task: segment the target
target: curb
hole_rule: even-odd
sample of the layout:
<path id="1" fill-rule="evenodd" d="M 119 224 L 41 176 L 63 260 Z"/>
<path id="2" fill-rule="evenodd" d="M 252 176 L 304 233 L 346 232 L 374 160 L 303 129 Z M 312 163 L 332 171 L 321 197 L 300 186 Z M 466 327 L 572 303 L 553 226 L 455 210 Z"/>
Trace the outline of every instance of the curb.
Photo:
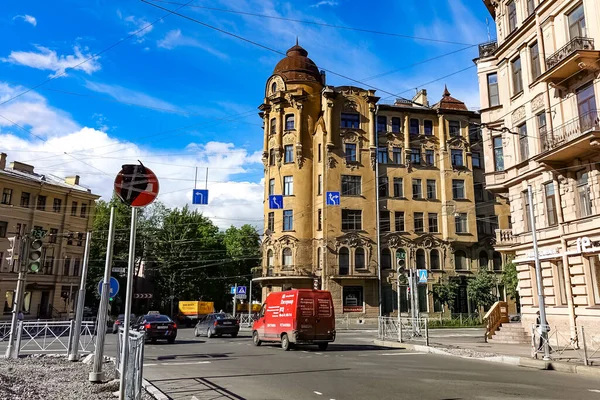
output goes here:
<path id="1" fill-rule="evenodd" d="M 581 365 L 570 364 L 563 362 L 539 360 L 525 357 L 500 355 L 488 357 L 472 357 L 453 354 L 442 349 L 430 346 L 384 341 L 375 338 L 374 343 L 377 346 L 410 350 L 426 353 L 457 357 L 467 359 L 499 363 L 503 364 L 536 369 L 541 370 L 555 371 L 565 373 L 570 373 L 584 375 L 588 377 L 600 377 L 600 368 Z"/>
<path id="2" fill-rule="evenodd" d="M 142 379 L 142 385 L 146 392 L 153 397 L 158 400 L 170 400 L 172 399 L 162 392 L 162 391 L 145 379 Z"/>

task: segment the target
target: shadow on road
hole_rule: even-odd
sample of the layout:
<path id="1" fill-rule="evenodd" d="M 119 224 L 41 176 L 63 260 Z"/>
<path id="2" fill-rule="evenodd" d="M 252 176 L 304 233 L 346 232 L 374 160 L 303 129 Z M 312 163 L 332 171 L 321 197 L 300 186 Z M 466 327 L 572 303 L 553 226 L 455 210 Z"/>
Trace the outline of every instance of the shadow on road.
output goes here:
<path id="1" fill-rule="evenodd" d="M 156 380 L 150 381 L 155 385 L 160 382 L 162 384 L 158 387 L 163 393 L 167 392 L 169 398 L 174 400 L 183 399 L 188 399 L 192 396 L 197 395 L 204 399 L 221 399 L 244 400 L 247 398 L 238 395 L 206 378 L 187 378 L 163 380 Z"/>
<path id="2" fill-rule="evenodd" d="M 313 369 L 309 370 L 287 371 L 268 372 L 260 373 L 252 373 L 229 375 L 217 375 L 206 377 L 183 378 L 171 379 L 164 379 L 152 380 L 152 382 L 160 382 L 162 383 L 176 381 L 180 381 L 202 379 L 208 379 L 231 378 L 245 377 L 266 376 L 289 375 L 312 373 L 334 372 L 341 371 L 348 371 L 352 368 L 331 368 L 329 369 Z"/>

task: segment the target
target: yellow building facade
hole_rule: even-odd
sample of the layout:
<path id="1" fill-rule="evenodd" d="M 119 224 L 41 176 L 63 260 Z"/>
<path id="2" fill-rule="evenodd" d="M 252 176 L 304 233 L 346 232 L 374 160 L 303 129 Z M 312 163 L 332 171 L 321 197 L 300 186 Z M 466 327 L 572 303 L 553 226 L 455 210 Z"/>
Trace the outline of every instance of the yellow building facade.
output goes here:
<path id="1" fill-rule="evenodd" d="M 407 286 L 404 278 L 398 279 L 397 270 L 403 258 L 405 269 L 428 269 L 428 282 L 418 287 L 419 310 L 429 314 L 447 312 L 433 297 L 432 286 L 449 279 L 455 279 L 460 285 L 453 312 L 475 312 L 467 297 L 466 284 L 482 264 L 499 274 L 504 263 L 499 253 L 493 251 L 495 229 L 508 227 L 507 203 L 485 191 L 483 169 L 484 165 L 478 126 L 479 116 L 446 91 L 439 102 L 430 107 L 426 91 L 422 90 L 411 100 L 399 99 L 393 104 L 382 104 L 374 91 L 350 86 L 334 87 L 326 85 L 325 78 L 303 48 L 297 45 L 290 49 L 267 81 L 264 102 L 259 108 L 264 125 L 265 211 L 265 232 L 262 244 L 263 264 L 255 281 L 261 283 L 263 299 L 269 292 L 297 288 L 318 287 L 332 292 L 337 315 L 348 314 L 358 317 L 372 317 L 382 313 L 388 315 L 408 311 Z M 498 285 L 498 297 L 504 298 L 504 290 Z"/>

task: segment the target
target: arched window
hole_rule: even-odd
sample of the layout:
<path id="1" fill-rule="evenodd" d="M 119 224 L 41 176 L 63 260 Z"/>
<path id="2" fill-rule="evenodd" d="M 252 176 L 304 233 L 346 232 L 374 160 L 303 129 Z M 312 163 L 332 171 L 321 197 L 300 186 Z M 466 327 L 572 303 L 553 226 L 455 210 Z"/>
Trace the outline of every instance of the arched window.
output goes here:
<path id="1" fill-rule="evenodd" d="M 489 260 L 487 252 L 483 251 L 481 251 L 479 255 L 479 265 L 480 269 L 486 269 L 488 268 Z"/>
<path id="2" fill-rule="evenodd" d="M 295 118 L 294 114 L 289 114 L 285 116 L 285 129 L 287 130 L 291 130 L 295 129 Z"/>
<path id="3" fill-rule="evenodd" d="M 291 268 L 293 264 L 293 261 L 292 252 L 291 248 L 284 248 L 283 251 L 283 262 L 282 264 L 284 268 Z"/>
<path id="4" fill-rule="evenodd" d="M 320 269 L 322 268 L 321 263 L 321 251 L 322 251 L 321 247 L 318 247 L 317 250 L 317 269 L 321 270 Z"/>
<path id="5" fill-rule="evenodd" d="M 275 82 L 273 82 L 271 86 L 271 92 L 274 93 L 277 91 L 277 83 Z"/>
<path id="6" fill-rule="evenodd" d="M 276 118 L 272 118 L 270 121 L 270 135 L 274 135 L 276 132 L 276 124 L 277 126 Z"/>
<path id="7" fill-rule="evenodd" d="M 427 269 L 426 266 L 426 262 L 425 253 L 423 249 L 418 249 L 416 252 L 416 263 L 417 269 Z"/>
<path id="8" fill-rule="evenodd" d="M 366 268 L 365 259 L 365 250 L 362 248 L 357 248 L 355 251 L 355 269 L 362 269 Z"/>
<path id="9" fill-rule="evenodd" d="M 439 270 L 441 269 L 440 265 L 440 261 L 439 252 L 437 249 L 432 249 L 430 253 L 430 268 L 433 270 Z"/>
<path id="10" fill-rule="evenodd" d="M 272 268 L 274 264 L 274 255 L 273 251 L 269 249 L 267 253 L 267 266 L 270 268 Z"/>
<path id="11" fill-rule="evenodd" d="M 388 248 L 384 248 L 381 252 L 381 269 L 390 269 L 392 268 L 391 261 L 391 253 L 389 249 Z"/>
<path id="12" fill-rule="evenodd" d="M 466 270 L 467 268 L 467 260 L 466 253 L 462 250 L 457 250 L 455 253 L 454 257 L 455 261 L 455 269 L 458 270 Z"/>
<path id="13" fill-rule="evenodd" d="M 350 262 L 349 249 L 345 247 L 342 247 L 339 251 L 339 274 L 342 275 L 348 275 L 349 273 L 349 264 Z"/>
<path id="14" fill-rule="evenodd" d="M 502 258 L 501 253 L 500 253 L 496 251 L 493 254 L 493 270 L 496 271 L 501 271 L 502 269 Z"/>

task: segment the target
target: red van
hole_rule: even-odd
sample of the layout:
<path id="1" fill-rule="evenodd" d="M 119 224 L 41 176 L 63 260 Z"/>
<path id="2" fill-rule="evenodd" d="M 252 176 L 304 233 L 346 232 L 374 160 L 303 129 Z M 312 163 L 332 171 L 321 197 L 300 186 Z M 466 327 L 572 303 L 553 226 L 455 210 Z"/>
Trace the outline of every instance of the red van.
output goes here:
<path id="1" fill-rule="evenodd" d="M 259 317 L 253 324 L 253 342 L 257 347 L 263 342 L 280 342 L 283 349 L 287 351 L 293 344 L 317 344 L 320 350 L 325 350 L 330 342 L 335 341 L 335 317 L 331 294 L 327 291 L 307 289 L 297 289 L 270 293 L 262 307 Z"/>

